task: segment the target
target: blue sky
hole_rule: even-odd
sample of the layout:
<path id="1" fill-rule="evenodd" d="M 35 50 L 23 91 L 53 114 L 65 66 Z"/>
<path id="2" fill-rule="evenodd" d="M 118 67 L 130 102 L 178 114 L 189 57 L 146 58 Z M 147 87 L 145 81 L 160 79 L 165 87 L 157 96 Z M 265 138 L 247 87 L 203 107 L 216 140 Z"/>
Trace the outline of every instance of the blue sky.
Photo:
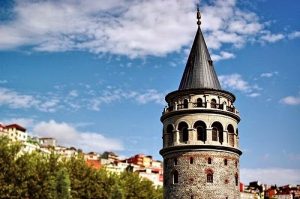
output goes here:
<path id="1" fill-rule="evenodd" d="M 165 104 L 164 97 L 167 93 L 177 89 L 196 30 L 195 7 L 197 0 L 185 1 L 164 0 L 140 1 L 114 0 L 110 1 L 76 0 L 35 1 L 27 0 L 17 1 L 1 0 L 0 8 L 0 123 L 19 123 L 25 126 L 32 135 L 56 137 L 61 145 L 74 146 L 89 151 L 113 150 L 122 156 L 128 156 L 138 153 L 152 154 L 156 159 L 161 159 L 158 152 L 161 148 L 162 125 L 159 120 Z M 244 182 L 257 179 L 266 183 L 300 183 L 300 134 L 298 126 L 300 115 L 300 55 L 300 3 L 296 1 L 264 0 L 253 1 L 218 0 L 214 1 L 201 1 L 200 8 L 202 15 L 202 30 L 214 61 L 216 70 L 223 89 L 233 92 L 237 98 L 236 105 L 240 111 L 242 120 L 239 125 L 240 145 L 243 152 L 241 159 L 241 177 Z"/>

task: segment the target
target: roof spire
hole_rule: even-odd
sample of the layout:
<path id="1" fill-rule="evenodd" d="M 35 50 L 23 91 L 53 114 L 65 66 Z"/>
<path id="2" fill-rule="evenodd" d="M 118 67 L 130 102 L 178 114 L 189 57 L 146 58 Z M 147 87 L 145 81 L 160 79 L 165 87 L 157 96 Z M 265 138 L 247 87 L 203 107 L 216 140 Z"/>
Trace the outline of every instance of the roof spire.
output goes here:
<path id="1" fill-rule="evenodd" d="M 211 89 L 222 90 L 216 73 L 207 47 L 200 27 L 201 21 L 200 22 L 201 17 L 199 9 L 199 4 L 197 7 L 197 21 L 198 27 L 196 35 L 189 55 L 183 75 L 178 90 L 197 89 Z"/>
<path id="2" fill-rule="evenodd" d="M 201 24 L 201 20 L 200 22 L 201 16 L 199 9 L 199 4 L 197 4 L 197 25 L 200 26 Z"/>

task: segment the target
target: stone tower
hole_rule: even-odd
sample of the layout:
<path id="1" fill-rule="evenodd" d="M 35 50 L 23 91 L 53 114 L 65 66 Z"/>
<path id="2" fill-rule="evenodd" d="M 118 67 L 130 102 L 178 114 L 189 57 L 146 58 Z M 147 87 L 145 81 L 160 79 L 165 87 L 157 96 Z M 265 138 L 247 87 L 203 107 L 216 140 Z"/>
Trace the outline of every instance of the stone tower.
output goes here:
<path id="1" fill-rule="evenodd" d="M 237 199 L 240 197 L 239 188 L 239 158 L 242 153 L 239 149 L 239 143 L 238 124 L 240 120 L 239 113 L 234 105 L 235 100 L 235 96 L 231 93 L 222 89 L 217 76 L 200 27 L 200 14 L 198 9 L 197 15 L 198 21 L 198 28 L 178 90 L 172 92 L 166 95 L 165 99 L 168 105 L 164 110 L 161 119 L 163 126 L 163 147 L 160 152 L 164 160 L 164 199 Z"/>

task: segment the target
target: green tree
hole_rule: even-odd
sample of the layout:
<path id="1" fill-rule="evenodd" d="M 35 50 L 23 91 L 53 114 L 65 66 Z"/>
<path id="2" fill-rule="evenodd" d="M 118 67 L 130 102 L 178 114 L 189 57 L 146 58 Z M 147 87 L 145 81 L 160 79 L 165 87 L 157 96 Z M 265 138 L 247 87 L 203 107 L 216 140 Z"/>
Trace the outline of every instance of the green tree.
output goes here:
<path id="1" fill-rule="evenodd" d="M 71 189 L 69 175 L 66 169 L 65 168 L 61 168 L 57 173 L 56 180 L 56 197 L 60 199 L 67 199 L 71 198 L 70 191 Z"/>
<path id="2" fill-rule="evenodd" d="M 120 185 L 122 192 L 122 199 L 147 199 L 152 198 L 150 199 L 162 198 L 161 189 L 157 190 L 154 186 L 152 182 L 146 179 L 141 178 L 137 173 L 127 172 L 123 172 L 120 176 Z"/>
<path id="3" fill-rule="evenodd" d="M 39 152 L 27 153 L 20 153 L 22 145 L 16 142 L 10 142 L 8 138 L 4 137 L 0 137 L 0 197 L 10 199 L 10 198 L 51 199 L 105 199 L 162 199 L 162 189 L 153 187 L 153 183 L 140 177 L 137 173 L 131 172 L 124 172 L 119 175 L 110 173 L 103 169 L 97 170 L 87 166 L 83 158 L 82 154 L 67 160 L 55 154 L 46 155 Z"/>
<path id="4" fill-rule="evenodd" d="M 4 136 L 1 136 L 0 139 L 0 193 L 1 197 L 6 198 L 10 198 L 15 191 L 14 188 L 15 188 L 14 184 L 15 178 L 14 180 L 15 174 L 16 166 L 15 160 L 17 156 L 21 149 L 21 147 L 20 143 L 17 143 L 11 144 L 8 138 Z"/>

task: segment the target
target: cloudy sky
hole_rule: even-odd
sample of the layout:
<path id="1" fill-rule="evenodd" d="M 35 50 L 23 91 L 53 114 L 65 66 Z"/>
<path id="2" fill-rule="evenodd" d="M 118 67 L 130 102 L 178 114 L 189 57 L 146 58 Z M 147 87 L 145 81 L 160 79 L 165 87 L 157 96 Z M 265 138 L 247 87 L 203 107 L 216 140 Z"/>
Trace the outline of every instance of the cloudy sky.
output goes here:
<path id="1" fill-rule="evenodd" d="M 164 97 L 167 93 L 177 89 L 196 30 L 195 8 L 198 1 L 154 0 L 150 1 L 142 0 L 52 0 L 47 1 L 35 0 L 1 0 L 0 5 L 0 124 L 18 123 L 25 126 L 31 135 L 56 137 L 60 144 L 80 148 L 86 151 L 102 152 L 106 150 L 112 150 L 123 156 L 129 156 L 138 153 L 145 153 L 161 159 L 158 152 L 161 148 L 162 126 L 160 122 L 161 113 L 165 105 Z M 294 0 L 245 0 L 204 0 L 199 4 L 202 15 L 202 28 L 223 89 L 233 92 L 237 98 L 236 105 L 240 111 L 242 120 L 239 125 L 240 135 L 240 143 L 243 154 L 241 158 L 241 179 L 246 183 L 253 180 L 277 184 L 296 183 L 300 184 L 300 133 L 298 125 L 300 120 L 300 22 L 300 3 Z"/>

